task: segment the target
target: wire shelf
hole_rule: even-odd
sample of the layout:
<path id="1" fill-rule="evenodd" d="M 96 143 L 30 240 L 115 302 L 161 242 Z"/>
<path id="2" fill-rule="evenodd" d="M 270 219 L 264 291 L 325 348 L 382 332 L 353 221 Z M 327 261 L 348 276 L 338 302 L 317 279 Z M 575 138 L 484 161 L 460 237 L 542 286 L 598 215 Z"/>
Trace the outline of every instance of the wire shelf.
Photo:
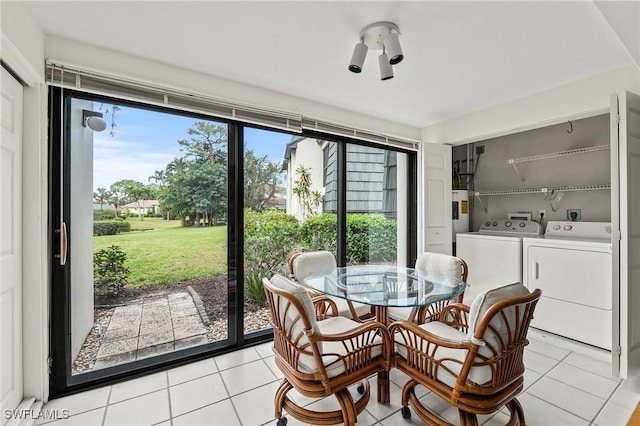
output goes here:
<path id="1" fill-rule="evenodd" d="M 528 188 L 504 190 L 481 191 L 477 191 L 473 194 L 476 196 L 490 196 L 507 195 L 528 194 L 535 193 L 564 192 L 598 190 L 605 190 L 611 188 L 611 184 L 593 184 L 589 185 L 576 185 L 552 187 Z"/>
<path id="2" fill-rule="evenodd" d="M 600 151 L 609 150 L 611 145 L 599 145 L 590 147 L 575 149 L 552 153 L 542 154 L 531 156 L 511 159 L 507 160 L 507 164 L 512 164 L 526 162 L 536 161 L 540 160 L 556 158 L 573 155 Z"/>

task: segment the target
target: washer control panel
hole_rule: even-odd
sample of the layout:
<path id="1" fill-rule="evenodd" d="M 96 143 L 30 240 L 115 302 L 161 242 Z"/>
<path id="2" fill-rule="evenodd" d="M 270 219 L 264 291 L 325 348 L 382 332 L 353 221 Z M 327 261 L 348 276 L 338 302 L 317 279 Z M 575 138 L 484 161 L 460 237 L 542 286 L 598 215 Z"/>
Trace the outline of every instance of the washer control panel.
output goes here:
<path id="1" fill-rule="evenodd" d="M 601 238 L 606 239 L 611 237 L 611 224 L 608 222 L 585 222 L 549 221 L 546 227 L 545 236 L 556 236 L 582 238 Z"/>
<path id="2" fill-rule="evenodd" d="M 499 220 L 486 220 L 480 227 L 478 232 L 482 233 L 503 234 L 508 235 L 512 234 L 525 235 L 538 235 L 542 234 L 542 228 L 540 224 L 536 222 L 528 220 L 506 219 Z"/>

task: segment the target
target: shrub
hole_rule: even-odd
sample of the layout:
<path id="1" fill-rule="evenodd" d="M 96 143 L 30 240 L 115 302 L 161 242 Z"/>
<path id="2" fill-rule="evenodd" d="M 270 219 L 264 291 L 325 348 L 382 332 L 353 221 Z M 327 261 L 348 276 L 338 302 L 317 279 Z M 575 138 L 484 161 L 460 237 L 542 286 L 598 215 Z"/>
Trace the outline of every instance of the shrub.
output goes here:
<path id="1" fill-rule="evenodd" d="M 387 219 L 381 214 L 347 214 L 347 261 L 351 263 L 395 261 L 397 250 L 396 220 Z M 327 250 L 335 254 L 337 243 L 337 232 L 336 215 L 324 213 L 308 219 L 301 225 L 300 234 L 302 249 L 306 251 L 313 250 Z"/>
<path id="2" fill-rule="evenodd" d="M 290 254 L 297 246 L 299 239 L 298 232 L 300 228 L 295 217 L 278 210 L 267 210 L 260 213 L 246 208 L 244 217 L 245 225 L 244 233 L 245 269 L 246 274 L 258 274 L 268 277 L 275 273 L 283 272 L 286 268 Z"/>
<path id="3" fill-rule="evenodd" d="M 367 262 L 395 262 L 397 255 L 397 225 L 395 220 L 386 219 L 384 215 L 380 214 L 349 214 L 347 217 L 347 261 L 352 263 Z"/>
<path id="4" fill-rule="evenodd" d="M 126 258 L 126 253 L 120 250 L 119 246 L 113 245 L 108 248 L 97 251 L 93 256 L 94 272 L 94 287 L 101 290 L 104 289 L 109 290 L 115 293 L 125 285 L 130 272 L 124 265 Z"/>
<path id="5" fill-rule="evenodd" d="M 260 305 L 265 305 L 267 300 L 266 294 L 262 282 L 262 275 L 256 272 L 252 272 L 245 275 L 245 284 L 244 282 L 245 289 L 250 299 Z"/>
<path id="6" fill-rule="evenodd" d="M 303 251 L 327 250 L 331 252 L 335 255 L 337 251 L 337 220 L 335 214 L 330 214 L 324 213 L 310 218 L 304 221 L 300 228 L 300 238 Z"/>
<path id="7" fill-rule="evenodd" d="M 130 223 L 122 220 L 112 220 L 108 221 L 94 221 L 93 234 L 94 236 L 113 235 L 124 232 L 128 232 L 132 229 Z"/>
<path id="8" fill-rule="evenodd" d="M 113 220 L 115 216 L 115 211 L 110 209 L 104 209 L 102 210 L 98 209 L 94 209 L 93 213 L 93 217 L 94 221 L 109 220 Z"/>

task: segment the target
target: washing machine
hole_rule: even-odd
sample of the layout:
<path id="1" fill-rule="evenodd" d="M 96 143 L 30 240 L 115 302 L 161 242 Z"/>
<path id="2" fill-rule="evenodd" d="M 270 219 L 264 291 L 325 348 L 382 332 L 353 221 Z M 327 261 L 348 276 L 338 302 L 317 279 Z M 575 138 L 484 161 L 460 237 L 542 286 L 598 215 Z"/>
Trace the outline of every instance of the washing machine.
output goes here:
<path id="1" fill-rule="evenodd" d="M 523 280 L 522 246 L 523 238 L 539 236 L 543 232 L 540 224 L 531 220 L 502 219 L 485 221 L 477 232 L 463 233 L 456 234 L 456 256 L 464 260 L 468 266 L 467 286 L 464 297 L 464 304 L 470 304 L 477 295 L 484 291 Z"/>
<path id="2" fill-rule="evenodd" d="M 577 222 L 549 221 L 543 238 L 523 238 L 524 283 L 529 289 L 540 288 L 542 292 L 531 326 L 552 333 L 607 350 L 612 350 L 612 256 L 611 225 L 607 222 Z"/>

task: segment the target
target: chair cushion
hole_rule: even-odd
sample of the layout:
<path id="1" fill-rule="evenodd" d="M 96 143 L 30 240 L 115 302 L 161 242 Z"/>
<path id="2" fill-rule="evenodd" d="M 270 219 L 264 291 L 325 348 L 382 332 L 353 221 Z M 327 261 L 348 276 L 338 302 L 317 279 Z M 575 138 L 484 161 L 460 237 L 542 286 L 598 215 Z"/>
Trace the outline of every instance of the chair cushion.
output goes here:
<path id="1" fill-rule="evenodd" d="M 308 346 L 310 342 L 307 336 L 304 332 L 304 325 L 299 316 L 302 315 L 306 316 L 309 320 L 312 332 L 318 334 L 319 329 L 315 314 L 313 303 L 307 291 L 299 285 L 280 275 L 276 274 L 271 278 L 270 282 L 276 287 L 288 293 L 299 301 L 303 305 L 304 312 L 299 312 L 291 306 L 288 308 L 284 326 L 285 329 L 291 329 L 292 336 L 301 336 L 296 342 L 298 348 L 303 348 L 307 354 L 301 354 L 299 358 L 299 363 L 315 364 L 314 356 L 312 354 L 312 350 Z M 287 308 L 288 300 L 282 298 L 278 310 L 282 311 Z M 323 352 L 322 341 L 317 346 L 319 353 Z"/>
<path id="2" fill-rule="evenodd" d="M 443 368 L 439 368 L 436 376 L 438 380 L 453 388 L 458 375 L 467 356 L 468 349 L 459 349 L 440 347 L 433 356 L 438 360 L 443 360 L 441 365 L 452 371 L 450 372 Z M 465 333 L 457 329 L 440 322 L 435 321 L 420 325 L 420 328 L 439 337 L 455 341 L 464 341 L 468 338 Z M 490 366 L 477 366 L 471 368 L 468 376 L 468 380 L 476 384 L 481 385 L 490 381 L 492 377 L 492 372 Z M 406 359 L 407 353 L 401 334 L 395 334 L 396 348 L 397 354 Z M 422 345 L 420 352 L 427 352 L 426 342 L 421 339 Z"/>
<path id="3" fill-rule="evenodd" d="M 456 257 L 444 254 L 431 252 L 427 252 L 420 255 L 416 261 L 415 265 L 415 269 L 425 271 L 444 276 L 450 276 L 460 278 L 463 271 L 462 265 Z"/>
<path id="4" fill-rule="evenodd" d="M 469 317 L 469 337 L 472 337 L 480 321 L 491 307 L 497 302 L 501 300 L 522 296 L 530 294 L 529 293 L 528 289 L 520 283 L 518 282 L 482 292 L 476 297 L 470 306 Z"/>
<path id="5" fill-rule="evenodd" d="M 330 272 L 337 268 L 336 261 L 332 253 L 325 251 L 315 251 L 311 252 L 303 252 L 296 257 L 293 262 L 293 274 L 296 280 L 301 283 L 303 282 L 304 278 L 311 274 L 315 273 Z"/>
<path id="6" fill-rule="evenodd" d="M 339 297 L 332 296 L 328 296 L 335 303 L 338 310 L 338 315 L 348 317 L 346 318 L 351 318 L 351 312 L 347 301 Z M 355 302 L 351 302 L 357 315 L 361 317 L 371 312 L 371 306 L 366 304 Z"/>
<path id="7" fill-rule="evenodd" d="M 322 342 L 323 348 L 323 363 L 325 366 L 327 374 L 329 378 L 335 377 L 346 372 L 345 367 L 343 362 L 339 361 L 334 363 L 339 357 L 331 354 L 344 355 L 348 353 L 342 341 L 330 342 Z M 337 317 L 332 317 L 317 323 L 320 329 L 320 334 L 327 335 L 345 333 L 349 332 L 363 324 L 341 316 Z M 302 357 L 299 362 L 299 371 L 306 373 L 313 373 L 317 372 L 317 367 L 314 359 L 305 358 L 303 361 Z M 372 359 L 382 355 L 382 345 L 374 347 L 372 351 Z M 381 344 L 381 339 L 376 336 L 374 343 Z"/>
<path id="8" fill-rule="evenodd" d="M 406 321 L 408 320 L 413 308 L 409 307 L 388 307 L 388 317 L 393 320 L 398 321 Z"/>

